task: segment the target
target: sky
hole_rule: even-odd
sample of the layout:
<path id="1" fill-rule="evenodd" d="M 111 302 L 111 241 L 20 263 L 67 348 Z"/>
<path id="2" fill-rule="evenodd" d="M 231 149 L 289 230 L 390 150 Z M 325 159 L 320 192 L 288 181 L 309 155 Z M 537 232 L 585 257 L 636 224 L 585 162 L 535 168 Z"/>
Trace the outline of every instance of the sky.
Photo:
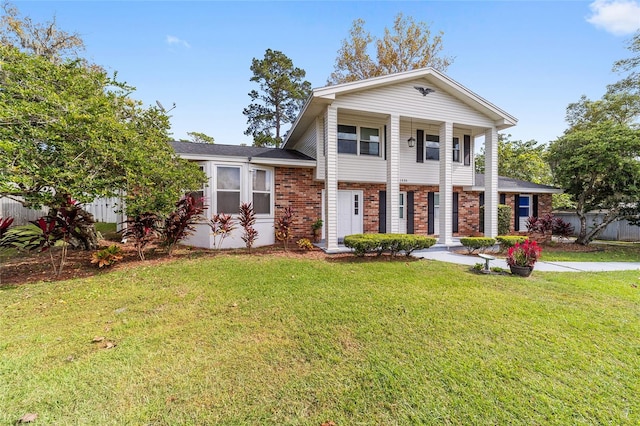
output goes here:
<path id="1" fill-rule="evenodd" d="M 171 112 L 172 135 L 175 139 L 188 138 L 187 132 L 202 132 L 214 137 L 219 144 L 251 144 L 251 137 L 243 135 L 247 125 L 243 110 L 251 102 L 248 93 L 259 85 L 250 81 L 252 58 L 263 58 L 266 49 L 279 50 L 292 59 L 295 66 L 304 69 L 313 87 L 322 87 L 333 70 L 337 54 L 355 19 L 364 18 L 366 30 L 380 38 L 399 12 L 429 24 L 433 33 L 443 32 L 444 55 L 456 58 L 446 72 L 448 76 L 517 118 L 518 126 L 507 130 L 513 140 L 531 140 L 546 143 L 560 137 L 567 126 L 564 120 L 567 105 L 585 95 L 592 99 L 600 98 L 608 86 L 622 77 L 611 70 L 614 61 L 632 56 L 627 47 L 633 35 L 640 27 L 640 0 L 598 0 L 593 1 L 307 1 L 303 2 L 285 1 L 253 2 L 189 1 L 13 1 L 23 15 L 39 22 L 50 21 L 54 16 L 60 29 L 81 34 L 86 46 L 83 56 L 117 74 L 118 79 L 137 87 L 132 96 L 150 107 L 160 101 L 167 110 L 176 104 Z"/>

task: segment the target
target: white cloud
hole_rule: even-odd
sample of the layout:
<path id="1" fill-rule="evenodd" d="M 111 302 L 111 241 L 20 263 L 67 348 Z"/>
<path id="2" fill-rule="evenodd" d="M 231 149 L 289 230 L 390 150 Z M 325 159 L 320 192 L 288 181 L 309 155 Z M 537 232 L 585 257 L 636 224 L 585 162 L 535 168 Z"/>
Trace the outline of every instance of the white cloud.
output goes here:
<path id="1" fill-rule="evenodd" d="M 167 44 L 172 45 L 180 45 L 186 47 L 186 48 L 190 48 L 191 46 L 188 42 L 177 37 L 170 35 L 166 35 L 166 40 Z"/>
<path id="2" fill-rule="evenodd" d="M 640 1 L 636 0 L 597 0 L 590 4 L 590 8 L 593 13 L 586 21 L 615 35 L 628 35 L 633 33 L 640 28 Z"/>

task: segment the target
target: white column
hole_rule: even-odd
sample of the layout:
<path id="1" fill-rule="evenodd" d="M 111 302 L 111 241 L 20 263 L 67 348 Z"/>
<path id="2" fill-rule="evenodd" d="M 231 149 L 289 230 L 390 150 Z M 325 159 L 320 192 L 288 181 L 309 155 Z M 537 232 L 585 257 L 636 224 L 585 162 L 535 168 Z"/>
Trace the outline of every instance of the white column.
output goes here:
<path id="1" fill-rule="evenodd" d="M 387 233 L 399 233 L 399 195 L 400 191 L 399 180 L 399 168 L 400 148 L 399 144 L 400 122 L 400 117 L 397 115 L 391 115 L 388 122 L 388 131 L 387 178 L 386 186 L 387 198 L 386 212 L 387 222 Z"/>
<path id="2" fill-rule="evenodd" d="M 485 230 L 484 234 L 488 237 L 494 237 L 498 235 L 498 205 L 499 201 L 498 188 L 498 137 L 496 129 L 492 128 L 485 131 L 485 199 L 484 210 Z"/>
<path id="3" fill-rule="evenodd" d="M 447 245 L 452 245 L 453 194 L 453 187 L 452 172 L 453 166 L 452 162 L 453 134 L 453 125 L 450 121 L 440 124 L 439 135 L 439 158 L 440 173 L 439 186 L 439 243 Z"/>
<path id="4" fill-rule="evenodd" d="M 337 144 L 337 108 L 330 104 L 325 111 L 324 127 L 325 159 L 325 215 L 324 219 L 325 231 L 325 249 L 329 252 L 338 251 L 338 211 L 337 207 L 338 197 L 338 167 Z"/>

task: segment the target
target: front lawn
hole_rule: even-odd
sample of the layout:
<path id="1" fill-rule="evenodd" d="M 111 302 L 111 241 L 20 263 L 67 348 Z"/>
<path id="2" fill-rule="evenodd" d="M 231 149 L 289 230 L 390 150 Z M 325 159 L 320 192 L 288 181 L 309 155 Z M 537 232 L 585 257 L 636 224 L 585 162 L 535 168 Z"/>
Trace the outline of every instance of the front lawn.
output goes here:
<path id="1" fill-rule="evenodd" d="M 636 424 L 640 423 L 640 278 L 637 272 L 552 274 L 536 272 L 529 279 L 471 274 L 466 267 L 429 261 L 311 260 L 302 256 L 248 255 L 222 255 L 212 258 L 175 261 L 159 265 L 145 265 L 83 279 L 0 288 L 0 424 L 12 424 L 26 413 L 38 414 L 37 424 L 319 424 L 332 421 L 337 425 L 372 424 Z"/>
<path id="2" fill-rule="evenodd" d="M 546 261 L 564 261 L 587 262 L 640 262 L 640 244 L 635 243 L 594 242 L 586 246 L 582 246 L 571 243 L 555 243 L 543 246 L 543 256 L 541 260 Z"/>

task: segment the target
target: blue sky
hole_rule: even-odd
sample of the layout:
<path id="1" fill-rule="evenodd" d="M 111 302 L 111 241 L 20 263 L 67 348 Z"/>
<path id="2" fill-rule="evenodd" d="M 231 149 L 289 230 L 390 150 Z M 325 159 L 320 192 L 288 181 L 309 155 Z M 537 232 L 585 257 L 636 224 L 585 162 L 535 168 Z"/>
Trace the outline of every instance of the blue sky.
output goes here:
<path id="1" fill-rule="evenodd" d="M 37 21 L 48 21 L 55 15 L 59 26 L 67 31 L 80 33 L 86 44 L 84 56 L 112 71 L 117 71 L 119 78 L 138 88 L 132 96 L 151 106 L 159 99 L 168 109 L 175 101 L 177 106 L 171 113 L 172 132 L 175 139 L 186 138 L 187 131 L 199 131 L 213 136 L 218 144 L 251 144 L 251 139 L 243 134 L 247 123 L 242 111 L 250 102 L 248 92 L 258 85 L 249 81 L 251 58 L 262 58 L 267 48 L 281 51 L 292 59 L 295 66 L 305 69 L 313 87 L 324 86 L 333 68 L 337 52 L 355 19 L 362 18 L 372 35 L 381 36 L 398 12 L 430 24 L 433 32 L 444 31 L 444 54 L 456 57 L 446 74 L 519 119 L 518 126 L 509 130 L 514 139 L 535 139 L 543 144 L 560 136 L 565 128 L 565 108 L 584 94 L 593 99 L 601 97 L 608 85 L 621 77 L 610 70 L 614 61 L 632 55 L 626 47 L 635 29 L 640 28 L 640 0 L 599 0 L 594 1 L 523 1 L 317 2 L 118 1 L 114 2 L 74 1 L 14 1 L 22 13 Z"/>

